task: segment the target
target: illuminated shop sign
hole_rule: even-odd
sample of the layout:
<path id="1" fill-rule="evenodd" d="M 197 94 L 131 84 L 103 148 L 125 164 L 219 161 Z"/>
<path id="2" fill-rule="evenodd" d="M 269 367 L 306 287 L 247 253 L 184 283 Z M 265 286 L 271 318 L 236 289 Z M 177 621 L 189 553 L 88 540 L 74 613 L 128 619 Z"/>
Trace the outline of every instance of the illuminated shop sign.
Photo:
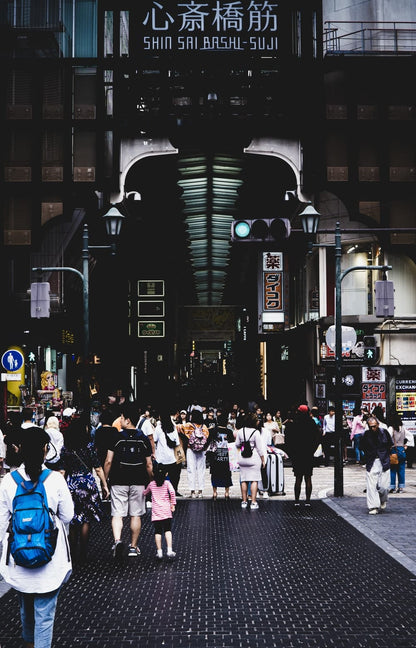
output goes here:
<path id="1" fill-rule="evenodd" d="M 276 54 L 278 50 L 278 4 L 269 0 L 209 0 L 205 2 L 176 2 L 172 0 L 153 1 L 143 2 L 143 8 L 139 20 L 140 40 L 140 48 L 146 52 L 157 53 L 173 51 L 194 52 L 248 52 L 269 53 Z"/>
<path id="2" fill-rule="evenodd" d="M 259 333 L 267 333 L 276 332 L 284 329 L 285 315 L 285 284 L 284 261 L 283 253 L 279 252 L 264 252 L 261 256 L 261 264 L 259 264 L 259 275 L 258 279 L 259 291 Z"/>

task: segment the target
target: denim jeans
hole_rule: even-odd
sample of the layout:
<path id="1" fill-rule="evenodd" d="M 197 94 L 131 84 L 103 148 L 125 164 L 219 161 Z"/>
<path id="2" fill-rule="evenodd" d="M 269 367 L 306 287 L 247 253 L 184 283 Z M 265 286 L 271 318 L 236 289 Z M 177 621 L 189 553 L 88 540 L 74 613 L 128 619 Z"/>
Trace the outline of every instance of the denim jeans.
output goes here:
<path id="1" fill-rule="evenodd" d="M 398 482 L 398 488 L 405 488 L 405 473 L 406 459 L 406 455 L 405 451 L 403 447 L 398 446 L 397 448 L 399 459 L 399 463 L 394 465 L 394 464 L 390 466 L 390 488 L 393 489 L 396 487 L 396 477 Z"/>
<path id="2" fill-rule="evenodd" d="M 360 442 L 363 436 L 363 434 L 355 434 L 353 438 L 353 442 L 355 453 L 357 463 L 358 462 L 360 462 L 362 457 L 363 457 L 364 452 L 360 450 Z"/>
<path id="3" fill-rule="evenodd" d="M 20 611 L 22 626 L 22 636 L 25 642 L 34 643 L 36 648 L 50 648 L 52 644 L 53 628 L 59 588 L 56 591 L 40 594 L 33 594 L 18 592 Z"/>

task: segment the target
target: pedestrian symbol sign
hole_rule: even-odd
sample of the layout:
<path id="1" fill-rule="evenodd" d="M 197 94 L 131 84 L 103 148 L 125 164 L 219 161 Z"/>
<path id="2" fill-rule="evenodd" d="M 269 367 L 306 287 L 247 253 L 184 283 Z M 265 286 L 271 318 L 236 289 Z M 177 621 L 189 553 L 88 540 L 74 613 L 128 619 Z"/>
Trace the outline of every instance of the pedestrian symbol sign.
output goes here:
<path id="1" fill-rule="evenodd" d="M 8 349 L 3 355 L 1 359 L 1 363 L 4 369 L 11 372 L 19 371 L 23 367 L 24 363 L 24 359 L 23 354 L 19 351 L 15 349 Z"/>

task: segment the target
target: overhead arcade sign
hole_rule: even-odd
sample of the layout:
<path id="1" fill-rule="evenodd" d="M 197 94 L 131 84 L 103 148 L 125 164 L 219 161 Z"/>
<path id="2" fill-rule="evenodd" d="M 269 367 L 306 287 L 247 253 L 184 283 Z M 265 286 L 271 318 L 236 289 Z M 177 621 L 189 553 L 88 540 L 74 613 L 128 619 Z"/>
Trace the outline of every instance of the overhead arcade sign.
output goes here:
<path id="1" fill-rule="evenodd" d="M 245 52 L 277 54 L 278 48 L 278 4 L 270 0 L 216 0 L 181 2 L 170 0 L 149 0 L 142 3 L 139 29 L 142 41 L 141 47 L 145 52 L 157 54 L 171 52 Z"/>

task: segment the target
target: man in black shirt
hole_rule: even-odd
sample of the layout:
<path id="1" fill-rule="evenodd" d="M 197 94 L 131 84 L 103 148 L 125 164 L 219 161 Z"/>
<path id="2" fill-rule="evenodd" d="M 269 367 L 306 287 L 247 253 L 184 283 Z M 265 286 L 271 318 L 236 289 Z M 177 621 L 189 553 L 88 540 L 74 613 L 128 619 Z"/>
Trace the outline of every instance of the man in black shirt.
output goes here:
<path id="1" fill-rule="evenodd" d="M 141 529 L 141 517 L 146 511 L 143 493 L 146 485 L 152 477 L 151 445 L 149 440 L 141 431 L 136 429 L 138 414 L 137 407 L 132 403 L 121 404 L 120 413 L 121 431 L 115 430 L 112 442 L 108 451 L 104 467 L 105 476 L 110 478 L 112 527 L 114 539 L 113 552 L 114 557 L 118 558 L 122 556 L 124 548 L 121 538 L 123 527 L 123 518 L 129 515 L 131 538 L 128 555 L 132 557 L 140 556 L 140 551 L 137 545 Z"/>
<path id="2" fill-rule="evenodd" d="M 373 515 L 378 513 L 386 508 L 390 484 L 390 452 L 393 445 L 392 437 L 386 428 L 381 427 L 377 418 L 371 415 L 367 421 L 367 428 L 364 433 L 359 447 L 364 451 L 366 465 L 367 499 L 368 513 Z"/>

